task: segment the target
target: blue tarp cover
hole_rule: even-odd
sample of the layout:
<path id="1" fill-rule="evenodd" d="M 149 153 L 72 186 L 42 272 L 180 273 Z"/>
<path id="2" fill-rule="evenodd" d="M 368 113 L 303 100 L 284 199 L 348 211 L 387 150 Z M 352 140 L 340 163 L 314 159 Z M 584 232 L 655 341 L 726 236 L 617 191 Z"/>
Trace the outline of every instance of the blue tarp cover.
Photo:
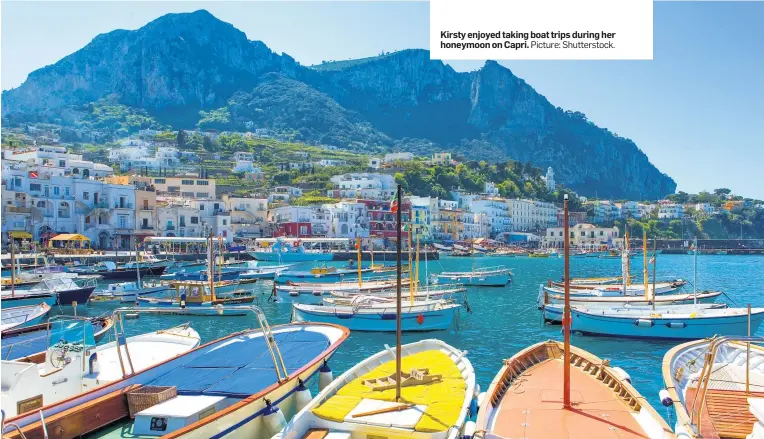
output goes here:
<path id="1" fill-rule="evenodd" d="M 157 386 L 176 386 L 179 394 L 200 394 L 243 398 L 257 393 L 278 381 L 271 355 L 262 337 L 250 338 L 243 334 L 225 341 L 216 346 L 212 346 L 195 358 L 148 383 Z M 329 340 L 325 335 L 311 331 L 300 330 L 273 334 L 277 343 L 288 372 L 291 373 L 307 364 L 323 352 L 329 345 Z"/>

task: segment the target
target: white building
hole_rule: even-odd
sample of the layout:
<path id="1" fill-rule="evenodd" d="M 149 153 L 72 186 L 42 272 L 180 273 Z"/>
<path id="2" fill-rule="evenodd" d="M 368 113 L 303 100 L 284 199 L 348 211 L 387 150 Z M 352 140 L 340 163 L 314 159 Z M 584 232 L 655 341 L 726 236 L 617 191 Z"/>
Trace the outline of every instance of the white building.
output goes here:
<path id="1" fill-rule="evenodd" d="M 507 200 L 499 198 L 488 198 L 480 197 L 472 200 L 469 210 L 479 216 L 478 224 L 487 224 L 490 228 L 490 236 L 494 237 L 499 234 L 512 231 L 512 219 L 509 214 Z"/>
<path id="2" fill-rule="evenodd" d="M 240 160 L 253 162 L 254 160 L 254 155 L 252 152 L 244 151 L 238 151 L 233 154 L 233 159 L 236 160 Z"/>
<path id="3" fill-rule="evenodd" d="M 485 182 L 484 185 L 484 192 L 487 196 L 496 197 L 499 195 L 499 191 L 495 184 L 492 182 Z"/>
<path id="4" fill-rule="evenodd" d="M 554 177 L 554 172 L 552 167 L 548 167 L 546 175 L 544 179 L 545 181 L 547 191 L 552 192 L 554 191 L 556 187 L 556 183 Z"/>
<path id="5" fill-rule="evenodd" d="M 296 187 L 286 186 L 276 186 L 268 196 L 268 203 L 281 202 L 288 202 L 292 198 L 299 197 L 303 195 L 302 189 Z"/>
<path id="6" fill-rule="evenodd" d="M 330 227 L 327 233 L 327 237 L 352 238 L 358 237 L 365 238 L 369 238 L 369 218 L 366 204 L 359 202 L 344 201 L 334 204 L 326 204 L 322 206 L 331 214 Z"/>
<path id="7" fill-rule="evenodd" d="M 194 208 L 198 209 L 202 227 L 208 226 L 214 236 L 224 238 L 225 241 L 230 242 L 233 240 L 233 231 L 231 219 L 231 213 L 226 206 L 225 202 L 217 200 L 210 200 L 197 199 L 189 201 L 190 206 Z"/>
<path id="8" fill-rule="evenodd" d="M 570 228 L 570 242 L 572 246 L 590 246 L 611 245 L 619 238 L 619 229 L 616 227 L 598 227 L 594 225 L 585 223 L 580 223 Z M 554 227 L 547 229 L 543 240 L 546 247 L 552 247 L 563 248 L 565 240 L 563 227 Z"/>
<path id="9" fill-rule="evenodd" d="M 678 219 L 683 217 L 683 208 L 682 204 L 672 202 L 667 200 L 659 201 L 658 212 L 658 219 Z"/>
<path id="10" fill-rule="evenodd" d="M 55 146 L 39 146 L 41 147 L 22 149 L 10 149 L 2 151 L 2 157 L 4 162 L 21 164 L 22 163 L 31 169 L 35 166 L 39 167 L 39 172 L 46 171 L 51 175 L 62 175 L 66 176 L 70 175 L 76 178 L 104 177 L 113 175 L 113 169 L 106 165 L 89 161 L 83 160 L 82 155 L 78 154 L 68 153 L 65 147 Z"/>
<path id="11" fill-rule="evenodd" d="M 558 209 L 553 203 L 524 199 L 508 199 L 507 203 L 512 221 L 512 230 L 526 232 L 551 227 L 557 226 L 557 215 Z"/>
<path id="12" fill-rule="evenodd" d="M 694 207 L 696 211 L 700 214 L 708 216 L 714 215 L 718 213 L 718 209 L 717 209 L 709 203 L 696 203 Z"/>
<path id="13" fill-rule="evenodd" d="M 633 218 L 638 219 L 642 217 L 642 213 L 640 209 L 639 203 L 635 201 L 627 201 L 617 206 L 620 208 L 620 213 L 622 218 Z"/>
<path id="14" fill-rule="evenodd" d="M 382 159 L 377 157 L 370 157 L 368 163 L 368 167 L 372 169 L 377 170 L 381 168 L 382 164 Z"/>
<path id="15" fill-rule="evenodd" d="M 330 180 L 335 184 L 335 189 L 327 191 L 328 197 L 341 198 L 356 198 L 372 200 L 377 200 L 392 199 L 396 189 L 394 177 L 386 174 L 368 173 L 353 173 L 333 176 Z"/>
<path id="16" fill-rule="evenodd" d="M 188 202 L 182 203 L 173 203 L 163 206 L 156 207 L 156 227 L 158 236 L 177 237 L 207 237 L 211 232 L 211 226 L 201 221 L 201 213 L 198 207 L 191 206 Z"/>
<path id="17" fill-rule="evenodd" d="M 343 160 L 329 159 L 324 159 L 314 162 L 314 165 L 320 167 L 330 167 L 343 166 L 347 164 L 347 162 Z"/>
<path id="18" fill-rule="evenodd" d="M 232 172 L 237 173 L 241 172 L 242 173 L 253 173 L 260 168 L 255 168 L 253 161 L 247 160 L 236 160 Z"/>
<path id="19" fill-rule="evenodd" d="M 393 153 L 385 154 L 384 159 L 383 158 L 384 163 L 389 163 L 397 161 L 410 161 L 414 159 L 414 154 L 410 152 L 399 152 Z"/>
<path id="20" fill-rule="evenodd" d="M 593 201 L 594 211 L 594 217 L 593 221 L 597 224 L 611 222 L 621 217 L 620 209 L 616 204 L 610 201 Z"/>

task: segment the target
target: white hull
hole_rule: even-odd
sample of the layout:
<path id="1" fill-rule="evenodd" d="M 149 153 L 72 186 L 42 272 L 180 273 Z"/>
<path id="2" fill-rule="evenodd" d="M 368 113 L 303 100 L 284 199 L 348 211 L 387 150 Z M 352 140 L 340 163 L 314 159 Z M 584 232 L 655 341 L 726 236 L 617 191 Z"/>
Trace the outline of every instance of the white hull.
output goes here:
<path id="1" fill-rule="evenodd" d="M 647 305 L 651 305 L 652 302 L 643 296 L 610 296 L 606 297 L 590 296 L 571 296 L 570 301 L 571 305 L 592 306 L 604 306 L 633 305 L 638 306 Z M 659 305 L 686 304 L 693 303 L 696 299 L 698 303 L 713 303 L 722 293 L 720 292 L 699 292 L 695 298 L 692 293 L 674 294 L 664 294 L 656 296 L 654 300 Z M 540 287 L 537 302 L 539 309 L 543 308 L 544 304 L 560 304 L 564 302 L 564 294 L 547 292 L 544 287 Z"/>
<path id="2" fill-rule="evenodd" d="M 345 306 L 325 306 L 293 304 L 293 321 L 330 323 L 344 326 L 354 331 L 385 332 L 396 332 L 396 308 L 395 304 L 380 306 L 359 307 Z M 416 303 L 412 306 L 408 305 L 402 305 L 401 320 L 402 331 L 420 331 L 443 330 L 450 328 L 460 305 L 445 303 L 439 301 L 431 303 Z"/>

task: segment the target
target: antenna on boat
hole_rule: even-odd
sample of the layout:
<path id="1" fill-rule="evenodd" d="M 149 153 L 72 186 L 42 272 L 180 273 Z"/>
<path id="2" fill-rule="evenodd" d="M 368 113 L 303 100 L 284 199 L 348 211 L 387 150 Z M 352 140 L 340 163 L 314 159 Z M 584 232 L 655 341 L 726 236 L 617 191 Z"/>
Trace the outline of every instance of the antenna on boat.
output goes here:
<path id="1" fill-rule="evenodd" d="M 402 273 L 401 264 L 401 250 L 402 234 L 401 230 L 402 220 L 402 213 L 400 207 L 402 200 L 402 189 L 401 185 L 397 185 L 397 190 L 394 202 L 390 207 L 395 209 L 396 217 L 397 240 L 396 247 L 397 263 L 396 267 L 397 275 L 396 298 L 396 309 L 397 313 L 396 317 L 396 402 L 399 402 L 401 398 L 401 390 L 400 386 L 401 380 L 401 358 L 402 354 L 401 349 L 402 322 L 401 313 L 401 277 Z"/>
<path id="2" fill-rule="evenodd" d="M 563 401 L 563 409 L 571 409 L 570 386 L 570 341 L 571 321 L 570 298 L 570 285 L 569 262 L 570 241 L 569 228 L 568 194 L 564 194 L 564 217 L 564 299 L 563 321 L 564 347 L 563 360 L 564 364 Z"/>

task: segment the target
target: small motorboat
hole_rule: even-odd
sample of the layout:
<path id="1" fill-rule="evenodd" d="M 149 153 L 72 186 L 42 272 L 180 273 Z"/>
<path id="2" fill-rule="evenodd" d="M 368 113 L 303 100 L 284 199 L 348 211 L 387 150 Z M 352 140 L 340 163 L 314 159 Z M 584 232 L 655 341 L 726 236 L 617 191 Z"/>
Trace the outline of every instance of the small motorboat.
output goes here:
<path id="1" fill-rule="evenodd" d="M 439 284 L 460 284 L 470 286 L 495 287 L 503 287 L 511 282 L 512 271 L 504 266 L 494 266 L 496 267 L 476 268 L 471 271 L 461 272 L 444 272 L 433 275 L 433 282 Z"/>
<path id="2" fill-rule="evenodd" d="M 714 303 L 692 304 L 692 298 L 689 304 L 679 304 L 657 305 L 653 308 L 652 304 L 636 305 L 610 305 L 606 303 L 582 305 L 575 305 L 571 308 L 584 311 L 589 310 L 600 310 L 604 313 L 617 313 L 625 311 L 638 311 L 647 312 L 654 311 L 659 314 L 664 311 L 679 312 L 685 312 L 689 313 L 699 309 L 703 310 L 710 309 L 724 309 L 729 307 L 726 303 Z M 564 304 L 547 304 L 542 307 L 542 314 L 545 322 L 560 323 L 562 319 Z"/>
<path id="3" fill-rule="evenodd" d="M 253 302 L 256 296 L 252 292 L 243 290 L 239 291 L 226 289 L 223 295 L 219 294 L 218 286 L 221 282 L 191 281 L 180 281 L 171 283 L 170 288 L 164 291 L 165 294 L 170 294 L 170 297 L 138 296 L 136 301 L 138 305 L 152 307 L 189 308 L 212 308 L 218 305 L 234 305 L 249 304 Z M 229 281 L 221 281 L 225 283 Z"/>
<path id="4" fill-rule="evenodd" d="M 57 304 L 63 306 L 72 306 L 75 302 L 80 305 L 87 304 L 91 295 L 96 288 L 96 284 L 95 280 L 82 281 L 78 279 L 68 278 L 56 278 L 52 279 L 45 279 L 34 287 L 27 291 L 31 294 L 55 293 L 57 296 Z"/>
<path id="5" fill-rule="evenodd" d="M 93 266 L 79 267 L 73 267 L 69 270 L 79 274 L 90 275 L 97 275 L 101 276 L 106 280 L 128 280 L 137 279 L 139 272 L 141 277 L 152 276 L 161 276 L 168 267 L 164 265 L 158 266 L 148 266 L 137 268 L 118 268 L 113 261 L 103 261 Z"/>
<path id="6" fill-rule="evenodd" d="M 276 274 L 274 281 L 279 283 L 294 282 L 329 283 L 336 282 L 340 282 L 344 280 L 353 280 L 357 279 L 359 270 L 361 274 L 373 272 L 371 268 L 354 269 L 330 267 L 315 267 L 308 271 L 282 271 Z"/>
<path id="7" fill-rule="evenodd" d="M 570 346 L 569 361 L 565 361 L 565 349 L 563 343 L 551 340 L 529 346 L 503 362 L 503 366 L 496 375 L 485 394 L 481 394 L 474 437 L 479 439 L 500 438 L 627 438 L 674 439 L 670 428 L 658 413 L 632 385 L 626 372 L 584 350 Z M 564 380 L 564 371 L 567 367 L 569 380 Z"/>
<path id="8" fill-rule="evenodd" d="M 2 360 L 12 360 L 25 357 L 32 357 L 36 355 L 44 355 L 47 348 L 48 336 L 48 331 L 50 328 L 50 322 L 46 322 L 37 325 L 6 330 L 2 332 Z M 89 319 L 90 323 L 93 327 L 93 335 L 96 343 L 100 342 L 112 328 L 114 319 L 110 316 L 102 316 Z"/>
<path id="9" fill-rule="evenodd" d="M 137 282 L 122 282 L 107 285 L 105 290 L 96 292 L 91 296 L 90 303 L 95 304 L 120 303 L 134 303 L 138 296 L 155 296 L 164 292 L 171 288 L 167 285 L 146 286 Z"/>
<path id="10" fill-rule="evenodd" d="M 764 364 L 764 337 L 716 337 L 709 339 L 692 341 L 676 346 L 666 353 L 663 360 L 662 373 L 666 390 L 661 391 L 661 401 L 665 406 L 674 408 L 676 421 L 675 430 L 677 437 L 685 439 L 717 438 L 724 439 L 741 438 L 760 439 L 764 432 Z"/>
<path id="11" fill-rule="evenodd" d="M 250 269 L 244 271 L 239 274 L 239 279 L 268 279 L 272 280 L 275 279 L 276 275 L 293 267 L 295 264 L 288 264 L 284 265 L 279 265 L 263 267 L 258 267 Z"/>
<path id="12" fill-rule="evenodd" d="M 39 303 L 41 304 L 16 307 L 5 309 L 0 309 L 0 331 L 4 331 L 16 328 L 35 325 L 43 321 L 52 308 L 45 303 Z"/>
<path id="13" fill-rule="evenodd" d="M 354 298 L 350 305 L 336 305 L 328 306 L 293 303 L 292 321 L 317 322 L 340 324 L 352 330 L 359 331 L 382 332 L 396 332 L 396 303 L 386 299 L 381 299 L 370 296 L 359 296 Z M 418 331 L 442 330 L 450 328 L 461 305 L 447 300 L 430 300 L 426 301 L 403 302 L 401 314 L 401 324 L 402 330 L 407 332 Z"/>
<path id="14" fill-rule="evenodd" d="M 58 315 L 59 319 L 52 320 L 48 333 L 47 349 L 43 355 L 35 355 L 2 362 L 3 374 L 3 384 L 0 399 L 7 416 L 14 416 L 68 399 L 115 381 L 121 380 L 143 370 L 185 353 L 199 346 L 200 340 L 199 334 L 187 324 L 126 338 L 121 334 L 117 341 L 102 345 L 96 345 L 93 328 L 88 319 L 80 319 Z"/>
<path id="15" fill-rule="evenodd" d="M 58 298 L 56 293 L 48 292 L 38 292 L 30 293 L 29 290 L 18 290 L 14 291 L 8 290 L 3 290 L 0 294 L 0 308 L 7 309 L 24 306 L 29 306 L 44 303 L 52 307 L 57 303 Z"/>
<path id="16" fill-rule="evenodd" d="M 34 406 L 25 413 L 6 420 L 6 425 L 13 422 L 27 438 L 44 436 L 41 414 L 45 420 L 45 430 L 55 432 L 65 428 L 66 437 L 79 437 L 92 432 L 94 437 L 121 437 L 168 436 L 179 438 L 248 437 L 256 439 L 271 439 L 297 411 L 297 402 L 311 399 L 307 391 L 311 377 L 319 376 L 319 389 L 332 380 L 327 361 L 350 334 L 347 329 L 333 325 L 294 323 L 271 328 L 261 310 L 249 306 L 251 312 L 256 312 L 259 328 L 240 331 L 169 358 L 133 374 L 99 386 L 88 388 L 86 392 L 57 403 Z M 8 431 L 4 438 L 21 437 L 18 431 Z M 71 361 L 68 366 L 78 368 L 82 361 Z"/>
<path id="17" fill-rule="evenodd" d="M 428 339 L 401 346 L 401 381 L 396 380 L 397 371 L 394 348 L 386 349 L 358 363 L 334 381 L 305 406 L 273 439 L 301 439 L 309 437 L 315 439 L 348 438 L 377 438 L 456 439 L 464 437 L 465 427 L 470 417 L 470 406 L 475 407 L 475 372 L 464 351 L 459 350 L 439 340 Z M 396 384 L 400 384 L 400 400 L 396 401 Z"/>
<path id="18" fill-rule="evenodd" d="M 712 303 L 723 293 L 719 291 L 704 291 L 696 294 L 690 293 L 668 294 L 660 294 L 653 297 L 651 293 L 650 298 L 644 295 L 622 296 L 570 296 L 570 302 L 573 306 L 596 307 L 601 307 L 606 306 L 611 307 L 627 305 L 636 306 L 646 306 L 650 305 L 654 302 L 658 305 L 687 304 L 696 303 Z M 560 304 L 564 302 L 564 292 L 550 293 L 542 285 L 539 289 L 539 293 L 537 301 L 540 310 L 547 304 Z"/>
<path id="19" fill-rule="evenodd" d="M 459 303 L 463 301 L 466 288 L 456 285 L 443 285 L 441 286 L 431 286 L 420 288 L 416 288 L 413 292 L 409 291 L 403 292 L 403 300 L 408 300 L 413 294 L 414 300 L 431 300 L 446 299 Z M 325 304 L 329 299 L 333 299 L 335 304 L 341 303 L 337 300 L 351 301 L 355 297 L 363 295 L 392 300 L 396 298 L 396 291 L 393 289 L 379 291 L 359 293 L 335 292 L 331 292 L 329 297 L 324 297 Z"/>
<path id="20" fill-rule="evenodd" d="M 282 302 L 287 302 L 309 304 L 319 304 L 324 297 L 328 297 L 333 293 L 362 294 L 374 295 L 375 293 L 395 288 L 396 282 L 392 279 L 387 279 L 376 281 L 363 281 L 360 286 L 358 281 L 353 281 L 333 283 L 288 283 L 283 285 L 279 284 L 274 285 L 274 297 Z M 407 277 L 402 280 L 402 285 L 408 288 L 410 281 Z"/>

